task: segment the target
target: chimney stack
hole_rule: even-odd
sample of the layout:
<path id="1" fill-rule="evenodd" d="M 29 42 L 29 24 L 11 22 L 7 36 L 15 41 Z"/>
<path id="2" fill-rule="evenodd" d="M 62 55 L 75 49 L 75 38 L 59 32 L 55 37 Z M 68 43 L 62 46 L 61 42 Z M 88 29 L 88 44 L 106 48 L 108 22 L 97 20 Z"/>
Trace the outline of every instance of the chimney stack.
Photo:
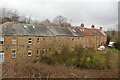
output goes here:
<path id="1" fill-rule="evenodd" d="M 94 29 L 95 27 L 96 26 L 92 25 L 91 28 Z"/>
<path id="2" fill-rule="evenodd" d="M 100 27 L 101 32 L 102 31 L 102 27 Z"/>
<path id="3" fill-rule="evenodd" d="M 18 22 L 19 16 L 18 17 L 15 13 L 12 17 L 13 22 L 16 23 Z"/>
<path id="4" fill-rule="evenodd" d="M 84 25 L 85 24 L 81 23 L 81 31 L 84 31 Z"/>
<path id="5" fill-rule="evenodd" d="M 84 25 L 85 24 L 81 23 L 81 27 L 84 27 Z"/>

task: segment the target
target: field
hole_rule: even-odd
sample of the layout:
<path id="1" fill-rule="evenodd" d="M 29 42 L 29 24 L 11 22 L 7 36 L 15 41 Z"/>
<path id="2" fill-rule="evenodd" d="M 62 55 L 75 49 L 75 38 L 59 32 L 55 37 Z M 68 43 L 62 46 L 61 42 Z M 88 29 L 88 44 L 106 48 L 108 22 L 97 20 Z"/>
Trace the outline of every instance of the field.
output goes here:
<path id="1" fill-rule="evenodd" d="M 77 47 L 75 52 L 70 52 L 66 49 L 68 48 L 64 48 L 64 50 L 62 50 L 61 54 L 57 54 L 57 53 L 44 56 L 40 56 L 40 59 L 38 60 L 30 61 L 24 57 L 18 58 L 15 59 L 17 60 L 5 60 L 7 61 L 2 64 L 3 69 L 2 70 L 2 76 L 5 78 L 117 78 L 118 76 L 118 51 L 115 49 L 106 49 L 102 51 L 99 51 L 91 49 L 83 49 L 79 47 Z"/>

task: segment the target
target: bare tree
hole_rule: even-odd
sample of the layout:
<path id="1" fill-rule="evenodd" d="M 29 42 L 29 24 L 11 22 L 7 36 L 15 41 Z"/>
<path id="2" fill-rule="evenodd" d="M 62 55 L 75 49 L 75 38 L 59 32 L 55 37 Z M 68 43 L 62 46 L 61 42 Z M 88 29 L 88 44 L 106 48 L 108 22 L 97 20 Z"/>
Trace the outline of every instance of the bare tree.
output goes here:
<path id="1" fill-rule="evenodd" d="M 1 13 L 0 16 L 0 23 L 3 23 L 8 21 L 12 21 L 13 16 L 16 17 L 14 16 L 18 17 L 19 14 L 17 10 L 13 9 L 5 8 L 0 8 Z"/>
<path id="2" fill-rule="evenodd" d="M 67 21 L 68 21 L 67 18 L 64 17 L 60 15 L 60 16 L 55 17 L 53 21 L 54 24 L 58 25 L 63 27 L 69 24 Z"/>

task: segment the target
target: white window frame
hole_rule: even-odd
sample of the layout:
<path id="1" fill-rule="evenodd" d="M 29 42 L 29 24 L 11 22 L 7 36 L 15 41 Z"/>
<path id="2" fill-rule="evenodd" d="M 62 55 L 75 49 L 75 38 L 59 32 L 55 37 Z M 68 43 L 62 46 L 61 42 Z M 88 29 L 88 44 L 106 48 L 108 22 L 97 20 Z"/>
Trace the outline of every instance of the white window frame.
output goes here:
<path id="1" fill-rule="evenodd" d="M 32 37 L 28 38 L 28 44 L 32 44 L 32 38 L 30 38 Z"/>
<path id="2" fill-rule="evenodd" d="M 12 50 L 12 58 L 16 58 L 16 50 Z M 13 51 L 14 51 L 14 52 L 13 53 Z"/>
<path id="3" fill-rule="evenodd" d="M 15 45 L 16 43 L 16 37 L 12 37 L 12 44 Z"/>
<path id="4" fill-rule="evenodd" d="M 0 50 L 0 62 L 4 62 L 4 51 L 2 50 Z"/>
<path id="5" fill-rule="evenodd" d="M 32 56 L 32 51 L 31 49 L 28 49 L 28 56 Z M 30 52 L 31 54 L 29 54 Z"/>
<path id="6" fill-rule="evenodd" d="M 4 45 L 4 37 L 1 37 L 0 40 L 1 43 L 3 40 L 3 44 L 0 44 L 0 45 Z"/>

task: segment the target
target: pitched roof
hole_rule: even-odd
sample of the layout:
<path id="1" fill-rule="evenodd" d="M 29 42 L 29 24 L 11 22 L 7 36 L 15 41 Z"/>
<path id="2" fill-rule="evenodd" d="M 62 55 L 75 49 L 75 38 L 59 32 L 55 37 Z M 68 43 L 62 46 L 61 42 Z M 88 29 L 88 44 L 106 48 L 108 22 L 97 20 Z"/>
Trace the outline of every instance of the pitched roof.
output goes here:
<path id="1" fill-rule="evenodd" d="M 84 36 L 92 36 L 101 35 L 106 36 L 106 34 L 104 33 L 105 32 L 98 29 L 94 28 L 93 29 L 80 27 L 76 27 L 76 30 L 77 28 L 80 32 L 81 30 Z"/>
<path id="2" fill-rule="evenodd" d="M 74 29 L 68 29 L 57 26 L 55 27 L 49 27 L 41 24 L 40 26 L 40 24 L 38 25 L 27 24 L 19 23 L 15 24 L 11 22 L 7 22 L 1 25 L 0 26 L 1 29 L 0 30 L 2 30 L 2 35 L 20 35 L 35 36 L 82 36 L 82 33 L 81 32 Z"/>

